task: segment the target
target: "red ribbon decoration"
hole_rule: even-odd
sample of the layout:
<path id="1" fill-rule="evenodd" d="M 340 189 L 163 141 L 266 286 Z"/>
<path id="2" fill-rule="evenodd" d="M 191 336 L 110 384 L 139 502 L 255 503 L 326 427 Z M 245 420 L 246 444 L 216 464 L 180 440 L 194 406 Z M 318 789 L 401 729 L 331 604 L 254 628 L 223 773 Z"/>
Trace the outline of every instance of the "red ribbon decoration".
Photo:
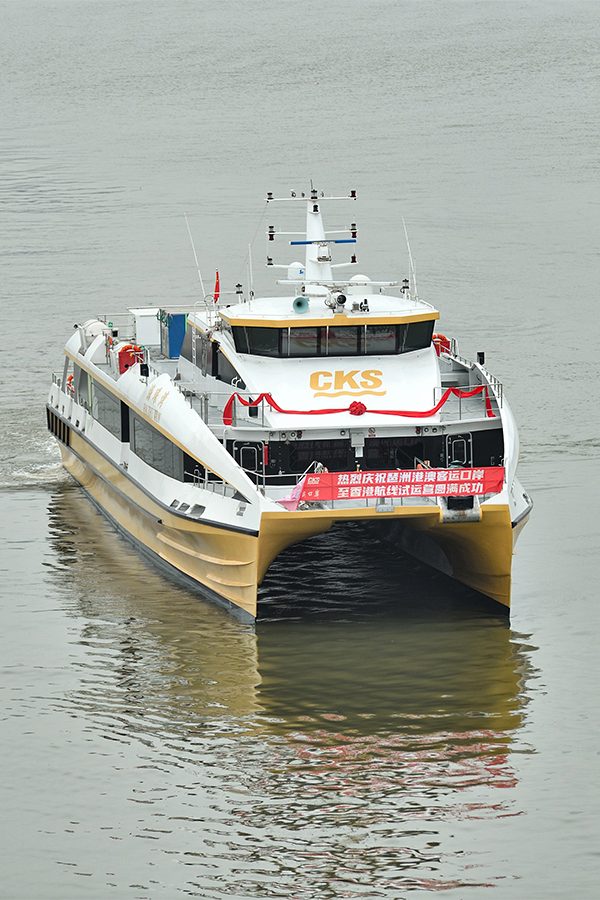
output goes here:
<path id="1" fill-rule="evenodd" d="M 275 401 L 270 393 L 261 393 L 256 400 L 247 400 L 238 393 L 233 393 L 229 398 L 223 410 L 223 425 L 232 425 L 233 417 L 233 408 L 236 398 L 245 407 L 257 407 L 263 400 L 275 411 L 282 414 L 297 415 L 327 415 L 347 412 L 355 416 L 360 416 L 366 413 L 414 418 L 427 418 L 436 414 L 452 395 L 465 399 L 475 396 L 483 392 L 485 396 L 486 416 L 490 418 L 495 418 L 487 385 L 480 385 L 468 391 L 453 387 L 446 389 L 437 404 L 429 410 L 424 411 L 376 410 L 369 410 L 361 401 L 353 401 L 347 408 L 335 408 L 304 410 L 290 410 L 281 408 Z"/>

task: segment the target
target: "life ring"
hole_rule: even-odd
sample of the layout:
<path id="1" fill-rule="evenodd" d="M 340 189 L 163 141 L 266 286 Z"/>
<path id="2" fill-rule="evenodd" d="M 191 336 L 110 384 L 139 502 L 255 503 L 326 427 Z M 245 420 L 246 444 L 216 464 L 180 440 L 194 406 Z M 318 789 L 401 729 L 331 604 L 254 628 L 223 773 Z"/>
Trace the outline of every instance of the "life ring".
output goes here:
<path id="1" fill-rule="evenodd" d="M 446 335 L 439 333 L 434 333 L 432 336 L 432 341 L 434 345 L 438 358 L 442 352 L 449 353 L 451 349 L 451 344 L 450 340 Z"/>
<path id="2" fill-rule="evenodd" d="M 72 373 L 67 376 L 66 383 L 66 392 L 74 395 L 75 391 L 74 382 L 74 374 Z"/>
<path id="3" fill-rule="evenodd" d="M 128 344 L 120 347 L 118 352 L 121 359 L 122 355 L 128 354 L 134 358 L 135 362 L 143 363 L 144 359 L 144 352 L 142 347 L 138 345 Z"/>

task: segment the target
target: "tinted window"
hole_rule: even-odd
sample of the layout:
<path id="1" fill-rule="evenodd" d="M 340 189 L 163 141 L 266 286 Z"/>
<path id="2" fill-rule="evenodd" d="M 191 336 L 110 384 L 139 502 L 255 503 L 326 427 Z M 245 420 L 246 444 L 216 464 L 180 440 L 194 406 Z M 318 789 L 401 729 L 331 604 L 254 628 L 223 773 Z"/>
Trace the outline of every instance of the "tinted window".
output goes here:
<path id="1" fill-rule="evenodd" d="M 396 326 L 397 330 L 397 353 L 404 353 L 404 346 L 406 341 L 406 337 L 408 329 L 408 325 L 405 324 Z"/>
<path id="2" fill-rule="evenodd" d="M 115 397 L 107 390 L 102 387 L 94 380 L 92 383 L 92 414 L 95 419 L 117 438 L 121 441 L 121 401 Z"/>
<path id="3" fill-rule="evenodd" d="M 183 452 L 167 438 L 149 424 L 136 416 L 132 415 L 133 425 L 133 433 L 132 448 L 135 454 L 152 467 L 163 474 L 178 480 L 183 480 Z"/>
<path id="4" fill-rule="evenodd" d="M 424 321 L 409 324 L 407 327 L 407 333 L 404 345 L 403 352 L 408 352 L 428 347 L 431 343 L 433 328 L 433 321 Z"/>
<path id="5" fill-rule="evenodd" d="M 213 367 L 213 372 L 219 380 L 231 384 L 235 381 L 237 385 L 242 389 L 245 389 L 245 384 L 237 371 L 227 358 L 223 352 L 219 349 L 216 353 L 216 374 Z"/>
<path id="6" fill-rule="evenodd" d="M 89 398 L 89 388 L 90 380 L 86 371 L 75 365 L 74 370 L 74 377 L 77 402 L 87 410 L 89 411 L 90 407 Z"/>
<path id="7" fill-rule="evenodd" d="M 301 326 L 284 329 L 236 326 L 233 330 L 236 349 L 240 352 L 261 356 L 282 357 L 309 357 L 324 356 L 386 355 L 408 352 L 430 346 L 434 322 L 427 321 L 408 324 L 378 324 L 363 326 L 333 325 L 326 327 Z"/>
<path id="8" fill-rule="evenodd" d="M 247 329 L 249 352 L 257 355 L 278 357 L 280 354 L 280 329 L 274 328 L 255 327 Z"/>
<path id="9" fill-rule="evenodd" d="M 363 327 L 357 326 L 330 326 L 328 330 L 328 343 L 327 356 L 346 356 L 357 355 L 362 352 L 362 341 Z"/>
<path id="10" fill-rule="evenodd" d="M 397 326 L 393 324 L 387 325 L 367 325 L 366 330 L 366 353 L 371 355 L 386 354 L 393 354 L 397 352 Z"/>
<path id="11" fill-rule="evenodd" d="M 288 342 L 288 355 L 294 357 L 310 357 L 319 356 L 324 351 L 325 337 L 325 328 L 292 327 L 289 329 Z"/>
<path id="12" fill-rule="evenodd" d="M 237 326 L 232 328 L 232 331 L 236 350 L 241 353 L 248 353 L 250 352 L 248 340 L 247 329 L 242 326 Z"/>

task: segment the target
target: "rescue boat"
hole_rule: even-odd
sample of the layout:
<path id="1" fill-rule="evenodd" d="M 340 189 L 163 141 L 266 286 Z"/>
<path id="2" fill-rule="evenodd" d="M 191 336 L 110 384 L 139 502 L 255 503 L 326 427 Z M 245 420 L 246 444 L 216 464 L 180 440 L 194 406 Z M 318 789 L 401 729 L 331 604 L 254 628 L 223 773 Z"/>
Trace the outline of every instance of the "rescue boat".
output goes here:
<path id="1" fill-rule="evenodd" d="M 47 406 L 47 427 L 56 436 L 65 468 L 120 531 L 165 571 L 250 622 L 258 616 L 258 589 L 272 561 L 288 546 L 329 530 L 337 523 L 359 521 L 394 545 L 509 609 L 513 545 L 533 506 L 516 475 L 519 447 L 517 427 L 500 381 L 487 370 L 483 352 L 473 361 L 459 355 L 457 340 L 438 330 L 439 311 L 419 297 L 411 258 L 411 278 L 379 282 L 362 275 L 336 278 L 338 268 L 357 266 L 355 253 L 348 262 L 333 262 L 334 251 L 357 242 L 356 223 L 326 232 L 321 207 L 357 196 L 327 197 L 314 189 L 284 199 L 267 194 L 267 207 L 282 201 L 306 206 L 306 229 L 296 234 L 267 226 L 267 244 L 291 236 L 290 246 L 304 248 L 304 262 L 277 263 L 267 255 L 268 270 L 283 270 L 276 296 L 255 297 L 250 267 L 249 285 L 229 294 L 216 289 L 203 295 L 193 306 L 130 309 L 127 314 L 95 318 L 78 325 L 65 344 L 63 372 L 53 375 Z"/>

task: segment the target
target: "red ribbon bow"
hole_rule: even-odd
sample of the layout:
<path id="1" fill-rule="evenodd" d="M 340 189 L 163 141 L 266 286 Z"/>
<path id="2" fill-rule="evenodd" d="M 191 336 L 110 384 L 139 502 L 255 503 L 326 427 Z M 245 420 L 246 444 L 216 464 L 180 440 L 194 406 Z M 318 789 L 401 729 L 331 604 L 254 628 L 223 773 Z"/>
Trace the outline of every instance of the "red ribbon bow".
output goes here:
<path id="1" fill-rule="evenodd" d="M 349 413 L 354 416 L 362 416 L 367 410 L 365 404 L 359 401 L 353 401 L 350 405 L 348 409 Z"/>

